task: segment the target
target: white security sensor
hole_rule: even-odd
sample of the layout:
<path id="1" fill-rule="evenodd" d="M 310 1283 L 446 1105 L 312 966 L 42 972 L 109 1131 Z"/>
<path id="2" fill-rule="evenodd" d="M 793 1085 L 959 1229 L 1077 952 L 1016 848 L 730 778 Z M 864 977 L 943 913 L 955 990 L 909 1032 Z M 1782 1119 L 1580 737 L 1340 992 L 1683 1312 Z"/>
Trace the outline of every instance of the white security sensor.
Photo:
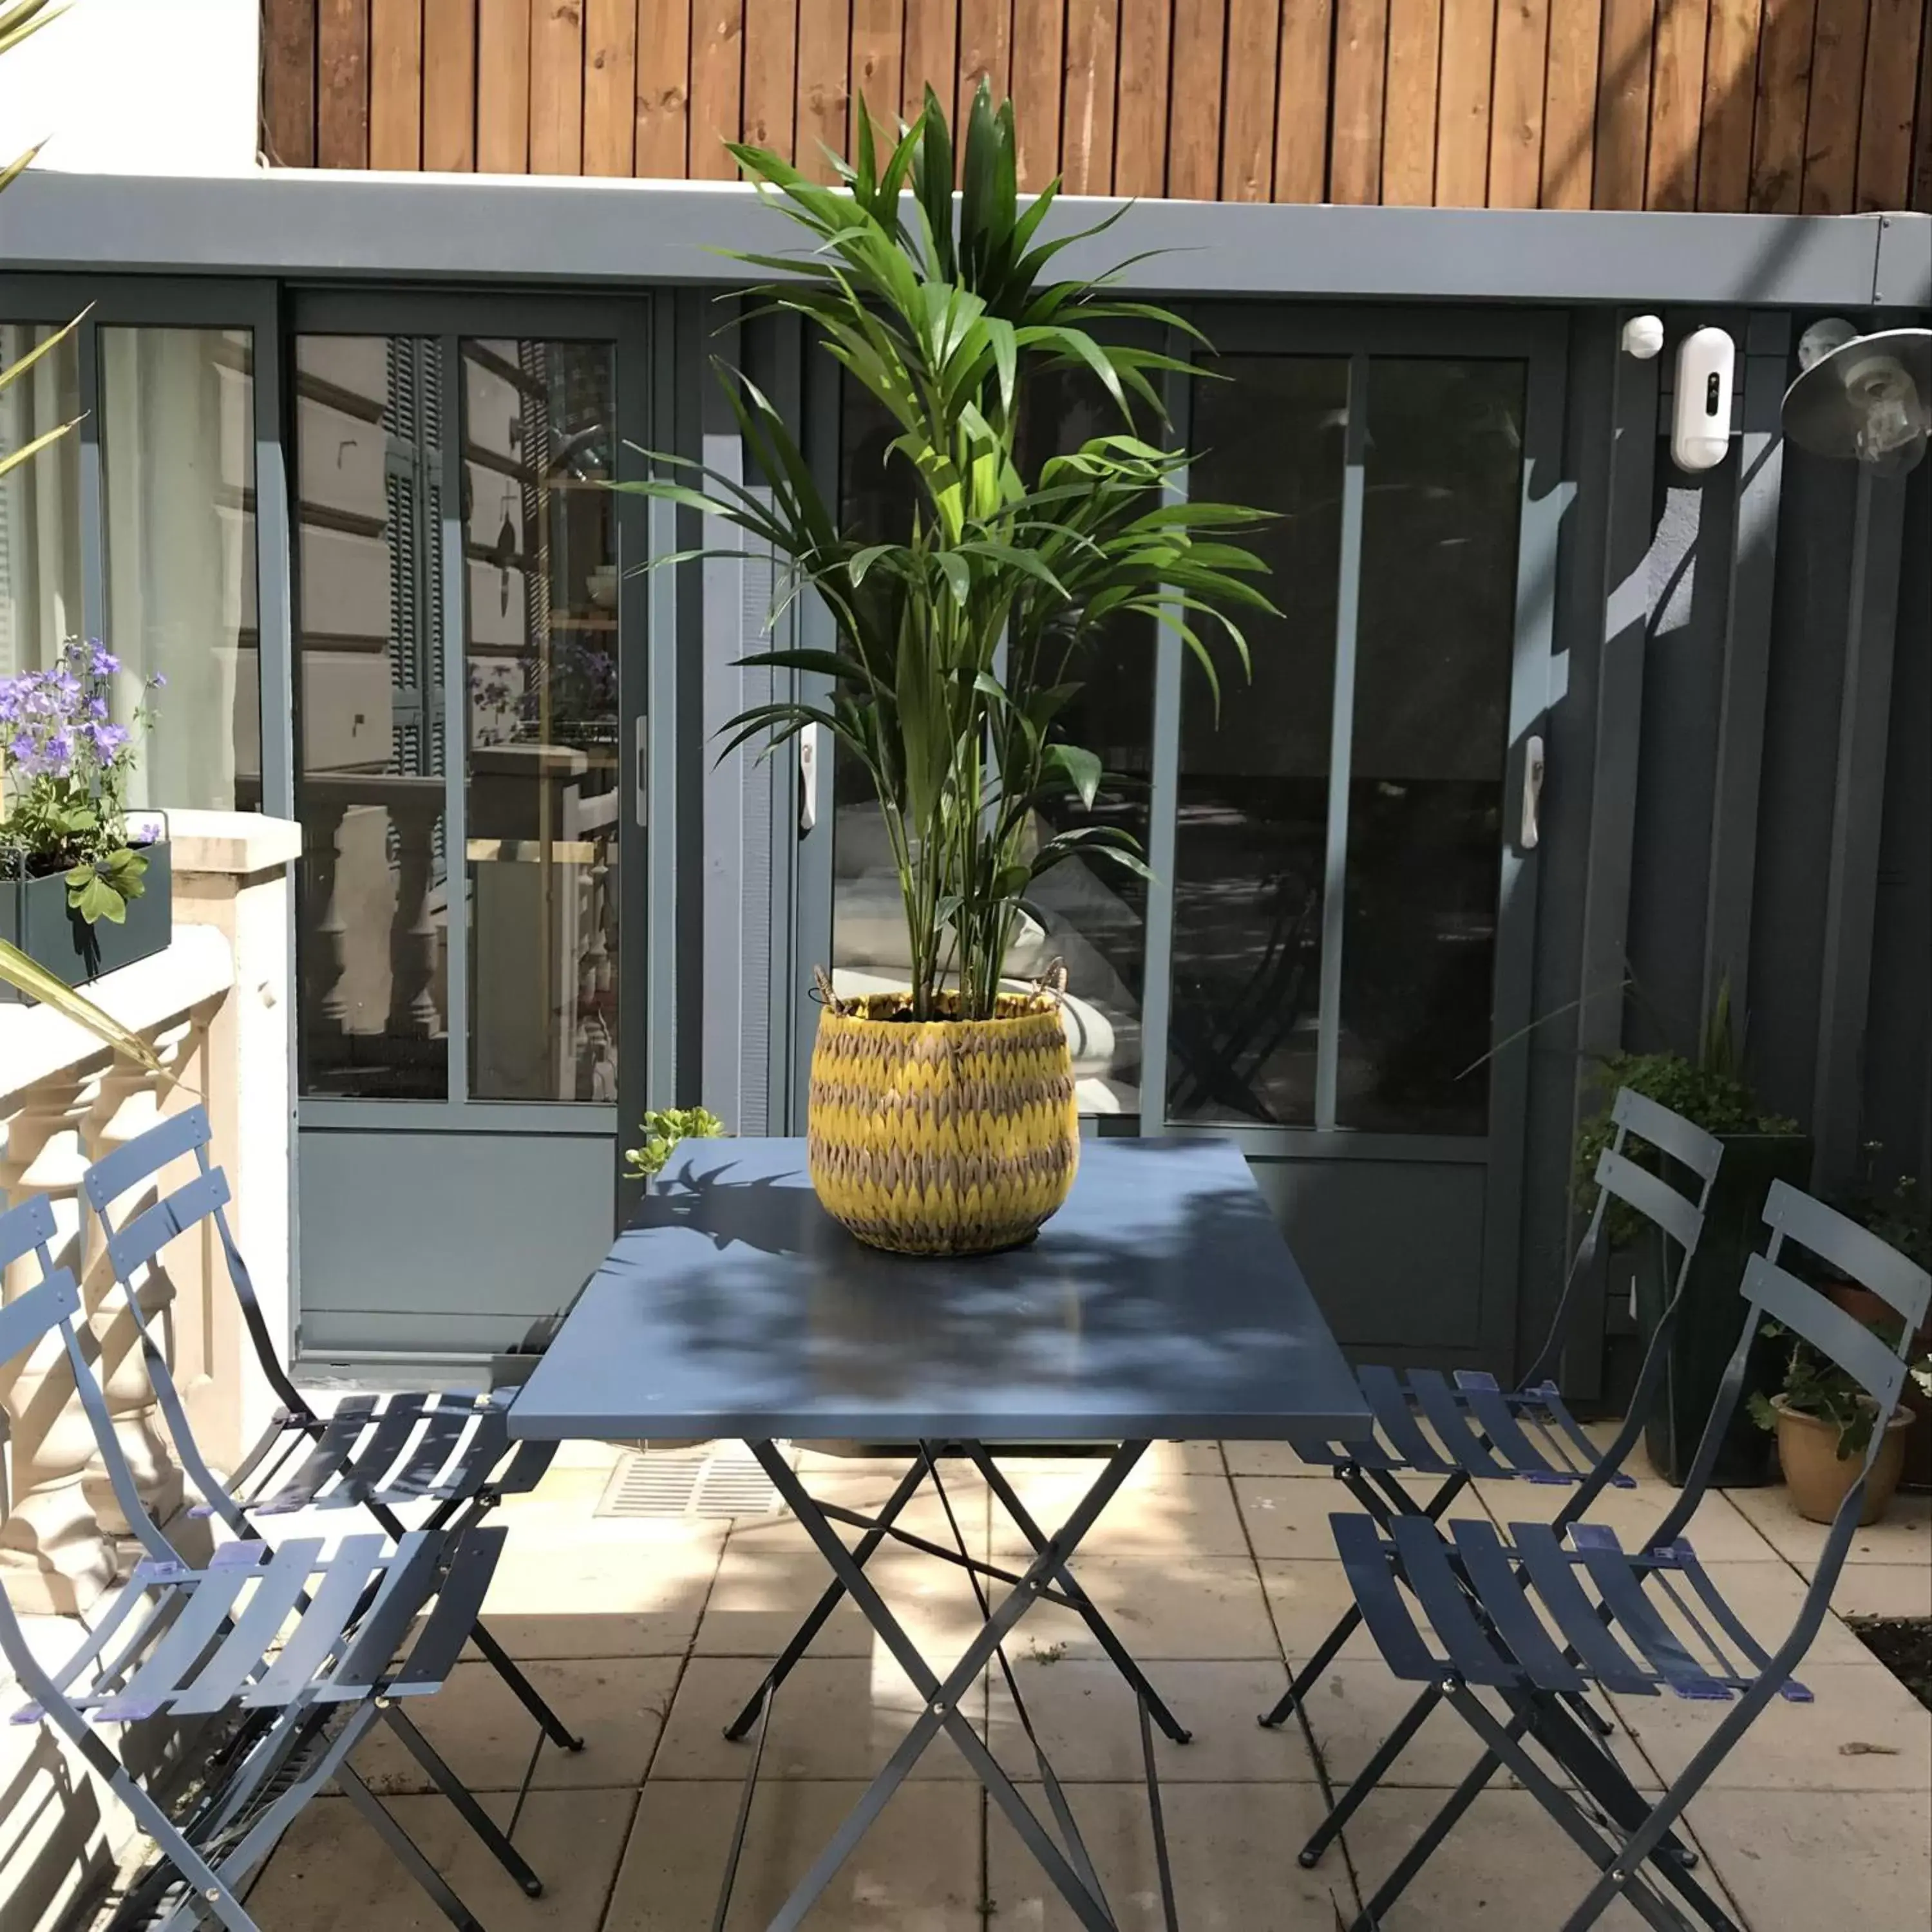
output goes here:
<path id="1" fill-rule="evenodd" d="M 1736 356 L 1732 339 L 1721 328 L 1706 326 L 1694 332 L 1681 344 L 1677 358 L 1671 443 L 1672 458 L 1679 467 L 1692 473 L 1707 470 L 1720 464 L 1728 453 Z"/>
<path id="2" fill-rule="evenodd" d="M 1641 362 L 1654 358 L 1661 351 L 1666 338 L 1663 319 L 1654 314 L 1642 314 L 1632 317 L 1625 323 L 1621 341 L 1624 352 Z"/>

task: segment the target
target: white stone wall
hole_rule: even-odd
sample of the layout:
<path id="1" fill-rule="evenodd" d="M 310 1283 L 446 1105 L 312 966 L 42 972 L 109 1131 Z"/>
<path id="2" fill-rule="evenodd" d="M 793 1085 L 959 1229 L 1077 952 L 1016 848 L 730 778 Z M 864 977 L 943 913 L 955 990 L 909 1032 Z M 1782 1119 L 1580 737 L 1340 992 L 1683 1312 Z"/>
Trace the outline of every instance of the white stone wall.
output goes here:
<path id="1" fill-rule="evenodd" d="M 44 140 L 37 166 L 71 172 L 200 175 L 235 174 L 253 169 L 258 142 L 259 0 L 72 0 L 70 10 L 0 60 L 0 155 L 4 160 Z"/>

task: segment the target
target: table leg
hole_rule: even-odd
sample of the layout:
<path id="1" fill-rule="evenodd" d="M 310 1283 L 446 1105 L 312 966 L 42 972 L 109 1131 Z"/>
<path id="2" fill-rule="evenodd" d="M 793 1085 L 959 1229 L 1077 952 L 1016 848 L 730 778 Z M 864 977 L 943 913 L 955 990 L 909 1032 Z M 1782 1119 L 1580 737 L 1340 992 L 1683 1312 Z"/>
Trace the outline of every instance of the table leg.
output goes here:
<path id="1" fill-rule="evenodd" d="M 770 1441 L 748 1444 L 784 1500 L 926 1703 L 889 1761 L 772 1922 L 767 1932 L 796 1932 L 833 1876 L 942 1728 L 952 1739 L 1088 1932 L 1118 1932 L 1115 1923 L 956 1706 L 1021 1617 L 1037 1601 L 1044 1582 L 1064 1566 L 1147 1448 L 1144 1441 L 1122 1444 L 1055 1536 L 1048 1539 L 1020 1581 L 992 1612 L 953 1670 L 941 1680 L 925 1660 L 799 1478 Z"/>

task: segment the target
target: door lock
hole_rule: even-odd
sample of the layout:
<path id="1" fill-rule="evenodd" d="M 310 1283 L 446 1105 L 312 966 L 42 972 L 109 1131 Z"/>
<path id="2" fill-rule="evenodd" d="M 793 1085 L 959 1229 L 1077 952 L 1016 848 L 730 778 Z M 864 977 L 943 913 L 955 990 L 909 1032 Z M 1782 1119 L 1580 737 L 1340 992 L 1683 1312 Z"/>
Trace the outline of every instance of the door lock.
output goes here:
<path id="1" fill-rule="evenodd" d="M 807 722 L 798 733 L 798 766 L 800 789 L 799 830 L 801 834 L 811 832 L 817 825 L 818 812 L 819 753 L 820 727 L 815 722 Z"/>
<path id="2" fill-rule="evenodd" d="M 1526 852 L 1537 848 L 1540 839 L 1540 802 L 1545 772 L 1544 742 L 1541 736 L 1532 735 L 1526 742 L 1520 839 L 1520 848 Z"/>

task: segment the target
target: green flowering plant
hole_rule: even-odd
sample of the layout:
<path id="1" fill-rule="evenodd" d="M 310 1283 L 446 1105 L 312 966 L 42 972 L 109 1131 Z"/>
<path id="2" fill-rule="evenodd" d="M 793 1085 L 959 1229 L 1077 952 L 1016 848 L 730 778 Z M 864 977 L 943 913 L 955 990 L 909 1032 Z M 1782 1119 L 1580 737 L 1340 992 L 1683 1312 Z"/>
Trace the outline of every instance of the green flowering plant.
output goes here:
<path id="1" fill-rule="evenodd" d="M 702 1106 L 688 1108 L 652 1109 L 645 1113 L 640 1124 L 640 1132 L 644 1137 L 642 1145 L 626 1150 L 624 1156 L 627 1171 L 634 1176 L 647 1180 L 653 1178 L 662 1171 L 676 1145 L 685 1138 L 724 1138 L 728 1131 L 722 1120 Z"/>
<path id="2" fill-rule="evenodd" d="M 136 762 L 137 738 L 152 724 L 152 708 L 144 701 L 128 727 L 111 721 L 106 682 L 121 670 L 119 661 L 98 640 L 70 640 L 52 666 L 0 680 L 0 878 L 16 880 L 64 874 L 70 908 L 88 923 L 124 922 L 129 902 L 142 893 L 148 861 L 128 836 L 125 792 Z M 158 674 L 147 681 L 151 692 L 166 682 Z"/>

